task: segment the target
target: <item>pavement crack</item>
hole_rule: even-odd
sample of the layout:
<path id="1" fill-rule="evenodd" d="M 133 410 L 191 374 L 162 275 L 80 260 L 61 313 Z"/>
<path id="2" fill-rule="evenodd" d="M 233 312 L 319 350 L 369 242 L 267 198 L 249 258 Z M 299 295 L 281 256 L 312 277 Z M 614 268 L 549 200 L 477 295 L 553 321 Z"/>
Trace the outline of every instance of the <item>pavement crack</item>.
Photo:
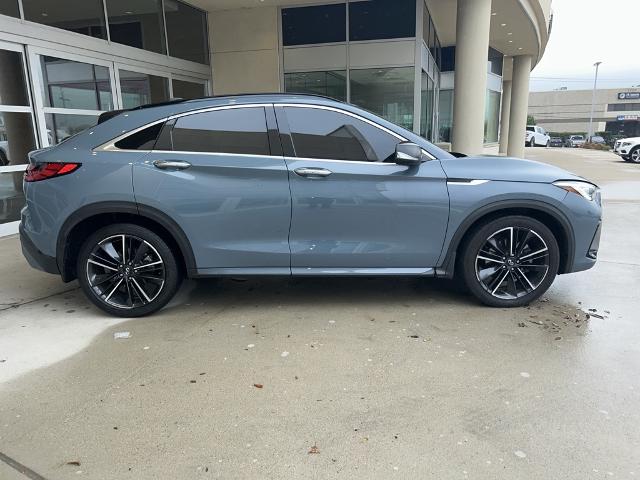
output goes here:
<path id="1" fill-rule="evenodd" d="M 0 312 L 11 309 L 14 309 L 40 301 L 44 300 L 60 295 L 66 294 L 74 291 L 79 290 L 80 287 L 75 287 L 70 289 L 59 292 L 49 295 L 21 302 L 0 303 Z"/>

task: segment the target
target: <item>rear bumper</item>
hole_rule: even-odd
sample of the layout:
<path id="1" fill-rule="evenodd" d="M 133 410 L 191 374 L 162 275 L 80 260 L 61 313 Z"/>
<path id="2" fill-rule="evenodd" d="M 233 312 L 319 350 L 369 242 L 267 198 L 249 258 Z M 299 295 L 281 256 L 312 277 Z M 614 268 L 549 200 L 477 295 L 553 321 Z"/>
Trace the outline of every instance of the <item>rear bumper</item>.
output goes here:
<path id="1" fill-rule="evenodd" d="M 19 227 L 19 231 L 22 250 L 24 256 L 33 268 L 52 274 L 60 274 L 56 259 L 53 257 L 46 255 L 39 250 L 25 232 L 22 223 Z"/>

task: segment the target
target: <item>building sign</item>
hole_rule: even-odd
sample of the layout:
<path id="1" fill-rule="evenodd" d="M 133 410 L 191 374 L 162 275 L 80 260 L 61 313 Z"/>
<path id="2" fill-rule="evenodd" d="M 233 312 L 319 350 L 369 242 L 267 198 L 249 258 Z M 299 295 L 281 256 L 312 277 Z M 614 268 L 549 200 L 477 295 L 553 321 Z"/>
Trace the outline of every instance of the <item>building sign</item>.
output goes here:
<path id="1" fill-rule="evenodd" d="M 637 115 L 618 115 L 617 117 L 617 121 L 630 121 L 634 120 L 637 121 L 640 117 Z"/>
<path id="2" fill-rule="evenodd" d="M 618 99 L 621 100 L 635 100 L 640 99 L 640 92 L 621 92 L 619 93 L 618 94 Z"/>

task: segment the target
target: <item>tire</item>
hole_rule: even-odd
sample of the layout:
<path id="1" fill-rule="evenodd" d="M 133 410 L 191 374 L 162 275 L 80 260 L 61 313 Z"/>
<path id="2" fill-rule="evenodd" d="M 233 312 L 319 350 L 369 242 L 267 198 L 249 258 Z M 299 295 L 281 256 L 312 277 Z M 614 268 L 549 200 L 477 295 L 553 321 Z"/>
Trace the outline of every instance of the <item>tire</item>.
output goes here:
<path id="1" fill-rule="evenodd" d="M 527 305 L 541 296 L 550 286 L 558 273 L 560 257 L 558 243 L 552 232 L 540 221 L 524 216 L 509 216 L 488 221 L 475 229 L 464 243 L 459 268 L 469 290 L 485 305 L 506 308 Z M 509 243 L 512 230 L 514 234 L 514 256 L 509 255 Z M 520 246 L 522 250 L 518 253 Z"/>
<path id="2" fill-rule="evenodd" d="M 549 139 L 546 143 L 545 147 L 548 148 L 550 147 L 550 143 Z"/>
<path id="3" fill-rule="evenodd" d="M 532 138 L 529 143 L 529 147 L 534 147 L 536 146 L 535 143 L 534 139 Z"/>
<path id="4" fill-rule="evenodd" d="M 634 163 L 640 163 L 640 146 L 636 146 L 629 154 L 629 161 L 633 162 Z"/>
<path id="5" fill-rule="evenodd" d="M 80 285 L 86 296 L 100 309 L 114 316 L 131 318 L 144 316 L 156 312 L 168 303 L 179 288 L 182 278 L 174 253 L 164 240 L 149 229 L 133 224 L 115 224 L 103 228 L 90 235 L 80 249 L 77 261 L 77 274 Z M 127 246 L 123 259 L 123 244 Z"/>
<path id="6" fill-rule="evenodd" d="M 8 164 L 8 159 L 5 153 L 1 150 L 0 151 L 0 166 L 7 166 Z"/>

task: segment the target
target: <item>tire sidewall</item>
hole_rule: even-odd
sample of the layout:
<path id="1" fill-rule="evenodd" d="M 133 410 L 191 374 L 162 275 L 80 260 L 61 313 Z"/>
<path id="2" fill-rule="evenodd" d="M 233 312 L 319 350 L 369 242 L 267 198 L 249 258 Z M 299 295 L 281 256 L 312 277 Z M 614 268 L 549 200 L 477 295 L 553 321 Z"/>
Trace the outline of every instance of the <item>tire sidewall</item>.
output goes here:
<path id="1" fill-rule="evenodd" d="M 470 291 L 482 302 L 489 306 L 500 307 L 516 307 L 529 304 L 544 294 L 553 282 L 558 272 L 560 260 L 560 254 L 557 240 L 551 231 L 541 222 L 532 218 L 523 216 L 510 216 L 492 220 L 480 226 L 470 235 L 469 240 L 465 243 L 460 268 L 465 282 Z M 508 227 L 524 227 L 532 230 L 541 236 L 549 249 L 549 269 L 542 283 L 532 292 L 519 298 L 510 300 L 501 299 L 493 296 L 482 287 L 476 275 L 475 264 L 477 253 L 490 236 L 500 230 Z"/>
<path id="2" fill-rule="evenodd" d="M 166 305 L 176 293 L 181 280 L 180 272 L 173 252 L 162 238 L 147 228 L 132 224 L 115 224 L 100 229 L 88 237 L 80 249 L 77 259 L 76 270 L 79 283 L 83 291 L 90 301 L 102 310 L 114 316 L 134 318 L 148 315 L 157 311 Z M 101 241 L 108 237 L 122 234 L 136 236 L 150 243 L 157 251 L 164 263 L 165 271 L 165 281 L 162 291 L 152 302 L 140 307 L 129 309 L 122 309 L 107 304 L 96 295 L 89 284 L 86 273 L 86 263 L 94 247 Z"/>
<path id="3" fill-rule="evenodd" d="M 638 164 L 640 163 L 640 146 L 636 146 L 629 154 L 629 161 Z M 637 152 L 638 152 L 638 159 L 636 160 L 633 159 L 632 155 Z"/>

